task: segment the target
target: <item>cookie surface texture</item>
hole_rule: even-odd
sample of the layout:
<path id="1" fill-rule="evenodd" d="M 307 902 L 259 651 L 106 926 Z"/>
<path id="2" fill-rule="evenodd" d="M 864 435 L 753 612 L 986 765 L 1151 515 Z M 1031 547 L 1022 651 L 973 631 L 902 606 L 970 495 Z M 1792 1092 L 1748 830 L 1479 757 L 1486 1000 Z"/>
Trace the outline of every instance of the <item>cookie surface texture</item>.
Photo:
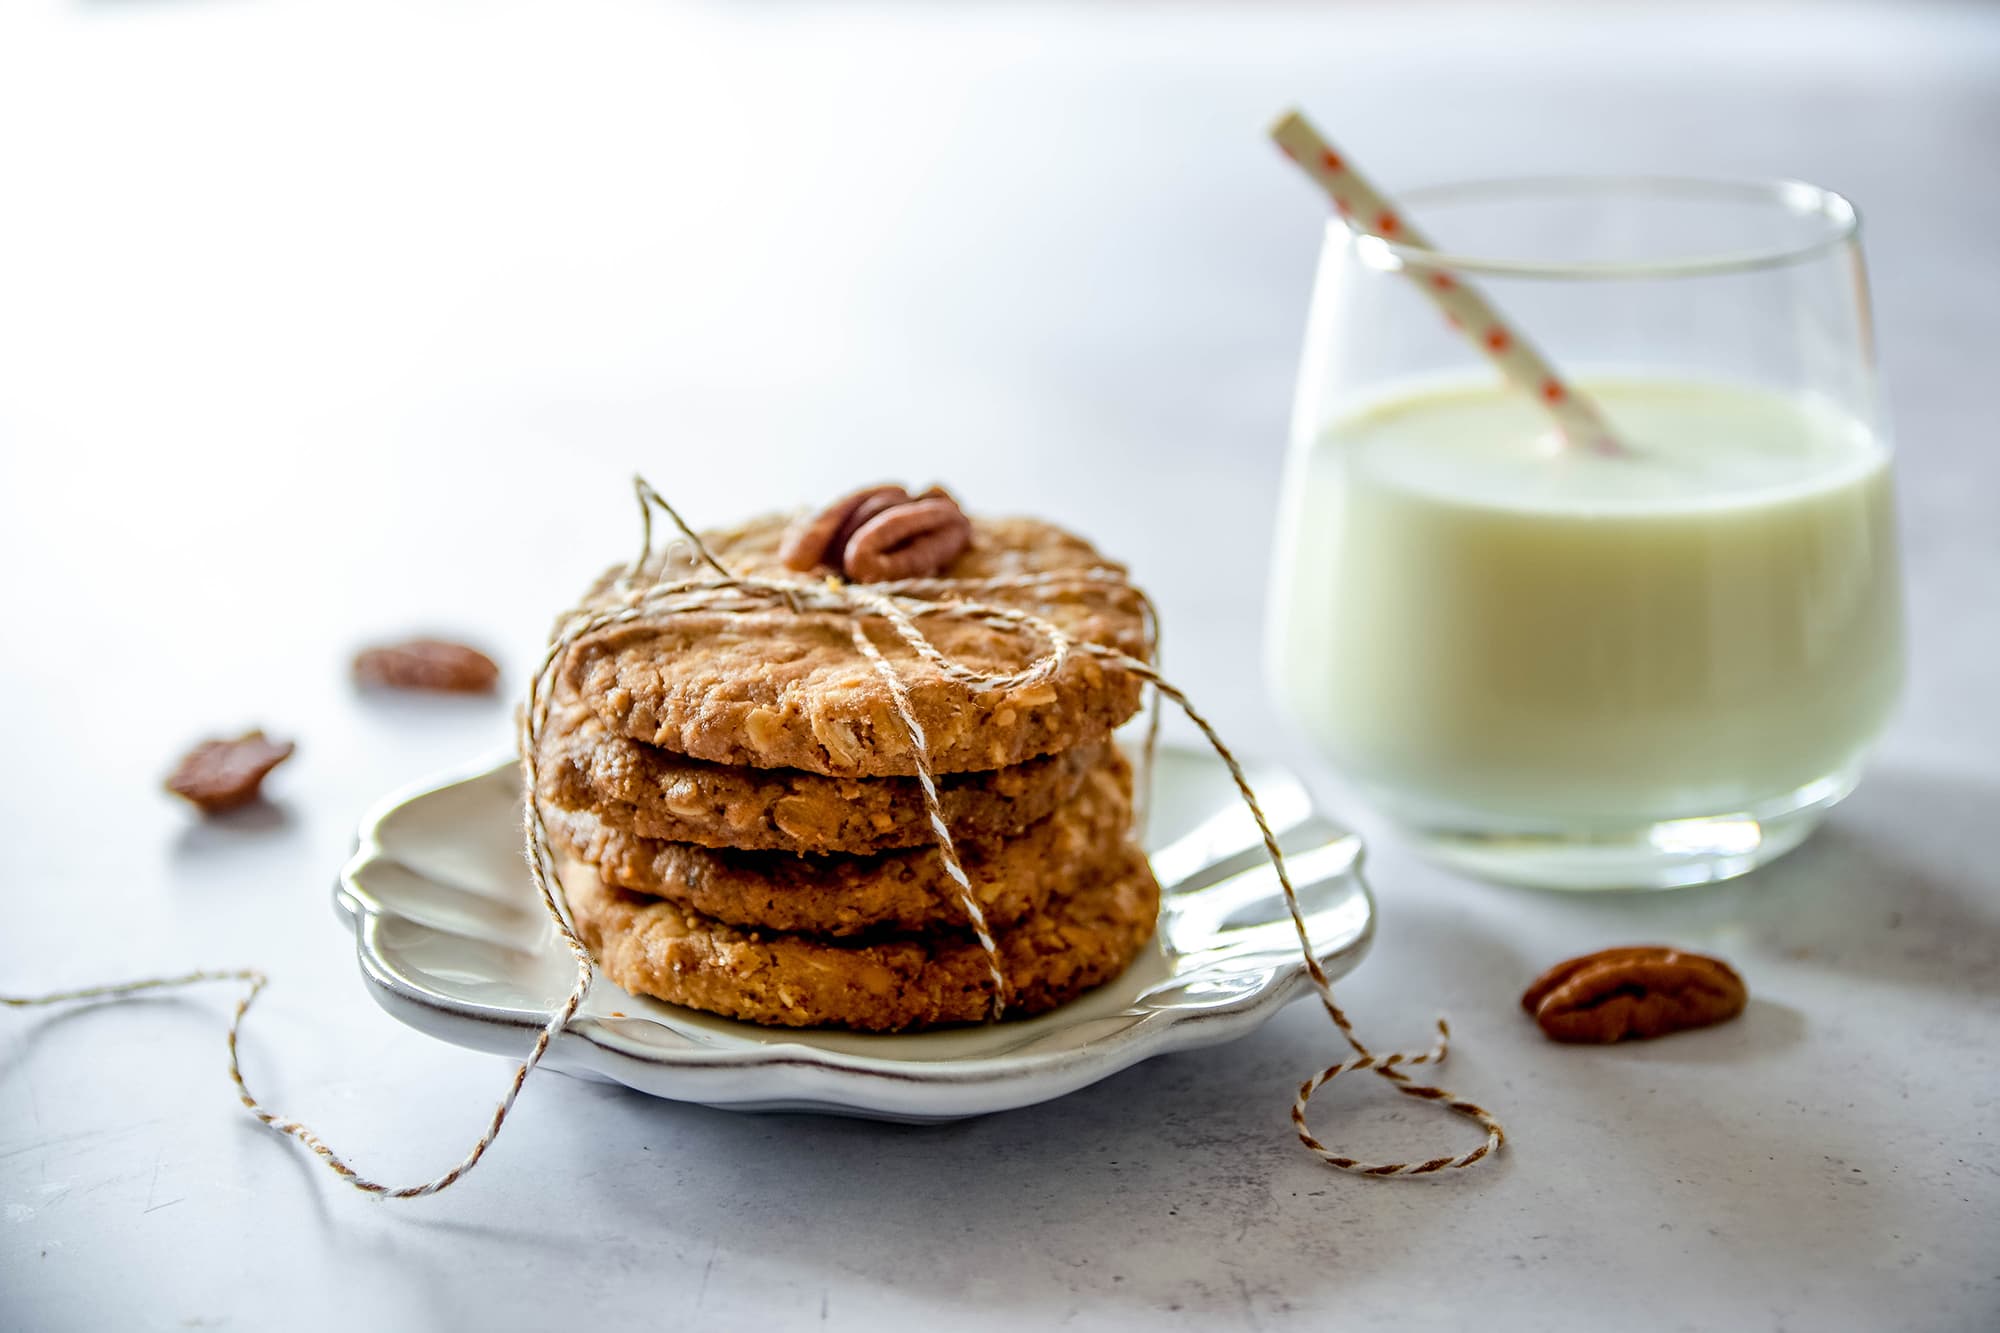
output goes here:
<path id="1" fill-rule="evenodd" d="M 608 626 L 579 639 L 567 663 L 566 684 L 575 696 L 588 700 L 610 732 L 719 764 L 798 769 L 831 776 L 906 776 L 916 773 L 914 748 L 885 683 L 851 639 L 852 616 L 758 609 L 740 613 L 690 612 L 657 623 Z M 999 769 L 1104 737 L 1139 709 L 1142 682 L 1132 673 L 1084 652 L 1074 652 L 1051 680 L 1006 691 L 975 692 L 920 657 L 879 617 L 860 621 L 902 680 L 937 773 Z M 943 571 L 945 580 L 965 583 L 966 598 L 1032 613 L 1057 625 L 1065 634 L 1145 657 L 1143 601 L 1130 586 L 1084 574 L 1124 574 L 1080 537 L 1032 519 L 974 519 L 972 544 Z M 1039 637 L 964 618 L 925 613 L 915 622 L 945 658 L 982 674 L 1017 671 L 1048 651 Z M 797 579 L 776 556 L 788 519 L 780 514 L 703 536 L 720 561 L 738 575 Z M 700 573 L 683 544 L 655 557 L 646 573 L 671 583 Z M 585 600 L 588 610 L 618 606 L 624 597 L 621 566 L 605 573 Z M 1039 575 L 1077 576 L 1057 586 L 988 590 L 976 581 Z"/>

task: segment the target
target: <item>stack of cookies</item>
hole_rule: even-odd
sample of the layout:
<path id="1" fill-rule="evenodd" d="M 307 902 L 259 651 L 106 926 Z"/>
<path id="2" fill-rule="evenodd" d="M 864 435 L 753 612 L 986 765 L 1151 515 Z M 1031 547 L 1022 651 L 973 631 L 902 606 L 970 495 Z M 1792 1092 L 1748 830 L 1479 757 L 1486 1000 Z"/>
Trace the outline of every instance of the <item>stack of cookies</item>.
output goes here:
<path id="1" fill-rule="evenodd" d="M 1159 890 L 1132 836 L 1133 773 L 1111 736 L 1140 706 L 1142 681 L 1116 664 L 1080 651 L 1038 684 L 981 692 L 920 657 L 880 618 L 852 610 L 795 610 L 775 600 L 749 602 L 599 629 L 573 645 L 536 744 L 537 797 L 576 927 L 608 976 L 630 991 L 756 1023 L 892 1031 L 987 1019 L 999 998 L 1008 1017 L 1041 1013 L 1118 975 L 1142 949 L 1154 929 Z M 736 576 L 800 579 L 800 570 L 929 579 L 922 596 L 1020 608 L 1057 625 L 1070 636 L 1146 656 L 1141 598 L 1088 543 L 1041 521 L 966 519 L 949 500 L 954 536 L 905 506 L 937 503 L 938 491 L 913 499 L 875 505 L 874 563 L 853 538 L 855 497 L 803 521 L 774 516 L 702 536 L 713 555 Z M 975 617 L 932 613 L 917 621 L 944 658 L 984 675 L 1013 673 L 1048 650 L 1037 638 Z M 1001 986 L 946 866 L 919 782 L 916 749 L 887 683 L 852 637 L 857 622 L 894 671 L 922 733 L 942 815 L 997 949 Z M 705 568 L 683 547 L 658 556 L 634 579 L 623 566 L 607 573 L 584 599 L 586 611 L 616 607 L 650 584 L 700 578 Z"/>

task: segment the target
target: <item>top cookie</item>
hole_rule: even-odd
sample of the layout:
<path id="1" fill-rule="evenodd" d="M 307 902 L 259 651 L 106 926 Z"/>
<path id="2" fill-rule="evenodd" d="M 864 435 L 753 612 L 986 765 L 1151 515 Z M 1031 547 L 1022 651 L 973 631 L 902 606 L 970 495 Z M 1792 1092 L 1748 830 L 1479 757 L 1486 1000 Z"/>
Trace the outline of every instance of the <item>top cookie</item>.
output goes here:
<path id="1" fill-rule="evenodd" d="M 799 769 L 834 776 L 906 776 L 916 772 L 913 747 L 884 682 L 853 643 L 846 616 L 773 610 L 742 614 L 690 613 L 657 624 L 609 627 L 581 638 L 568 661 L 567 682 L 613 732 L 716 763 Z M 1007 691 L 973 691 L 916 656 L 885 621 L 865 618 L 871 639 L 903 680 L 913 714 L 924 731 L 934 772 L 993 770 L 1106 736 L 1139 708 L 1142 683 L 1133 673 L 1078 652 L 1048 681 Z M 974 519 L 972 544 L 945 569 L 944 579 L 967 581 L 967 599 L 1024 609 L 1057 625 L 1074 638 L 1112 646 L 1139 658 L 1146 652 L 1142 602 L 1130 587 L 1089 581 L 1044 588 L 986 591 L 975 580 L 1094 570 L 1124 572 L 1085 541 L 1051 525 L 1031 519 Z M 931 614 L 916 622 L 944 657 L 977 672 L 1018 671 L 1047 649 L 1034 637 L 959 618 Z M 702 536 L 720 561 L 738 575 L 793 578 L 776 554 L 788 519 L 777 514 Z M 682 544 L 655 558 L 646 573 L 668 582 L 699 577 L 700 569 Z M 583 603 L 588 610 L 620 605 L 622 565 L 602 575 Z"/>

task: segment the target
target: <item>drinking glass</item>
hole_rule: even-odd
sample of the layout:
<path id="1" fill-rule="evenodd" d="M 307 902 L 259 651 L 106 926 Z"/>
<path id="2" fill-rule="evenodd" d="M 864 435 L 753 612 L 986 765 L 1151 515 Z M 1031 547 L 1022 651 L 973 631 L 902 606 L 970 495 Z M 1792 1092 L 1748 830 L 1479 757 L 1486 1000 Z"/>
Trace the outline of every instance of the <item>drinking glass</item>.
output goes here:
<path id="1" fill-rule="evenodd" d="M 1279 518 L 1266 648 L 1275 698 L 1361 795 L 1430 855 L 1487 878 L 1564 888 L 1669 887 L 1736 876 L 1796 846 L 1853 784 L 1901 686 L 1903 646 L 1888 432 L 1880 401 L 1857 213 L 1841 195 L 1801 183 L 1649 178 L 1507 179 L 1413 191 L 1402 200 L 1436 247 L 1419 249 L 1331 220 L 1312 298 Z M 1467 330 L 1450 328 L 1413 282 L 1472 282 L 1606 414 L 1623 448 L 1603 452 L 1563 441 L 1531 396 L 1503 385 Z"/>

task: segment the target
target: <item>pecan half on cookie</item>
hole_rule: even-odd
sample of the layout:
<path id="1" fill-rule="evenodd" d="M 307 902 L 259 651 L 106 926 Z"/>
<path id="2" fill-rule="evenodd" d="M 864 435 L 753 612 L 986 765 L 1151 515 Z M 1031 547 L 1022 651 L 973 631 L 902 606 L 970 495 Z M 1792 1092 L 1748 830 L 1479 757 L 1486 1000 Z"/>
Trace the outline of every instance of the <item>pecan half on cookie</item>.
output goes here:
<path id="1" fill-rule="evenodd" d="M 786 568 L 801 572 L 820 567 L 841 569 L 843 553 L 850 538 L 863 524 L 890 507 L 908 502 L 911 497 L 900 485 L 878 485 L 857 490 L 818 512 L 807 516 L 787 530 L 779 549 L 779 558 Z"/>
<path id="2" fill-rule="evenodd" d="M 971 543 L 972 526 L 954 500 L 941 493 L 886 508 L 856 529 L 842 552 L 842 564 L 849 577 L 858 582 L 878 582 L 925 577 L 940 572 Z"/>
<path id="3" fill-rule="evenodd" d="M 951 495 L 936 485 L 913 497 L 903 486 L 882 485 L 860 489 L 792 525 L 785 533 L 778 555 L 786 568 L 798 571 L 827 567 L 856 582 L 879 582 L 937 575 L 971 544 L 972 525 Z"/>
<path id="4" fill-rule="evenodd" d="M 1610 1043 L 1629 1038 L 1645 1039 L 1722 1022 L 1742 1012 L 1748 992 L 1739 974 L 1719 959 L 1660 946 L 1633 946 L 1605 950 L 1557 964 L 1529 986 L 1520 1003 L 1552 1040 L 1571 1043 Z"/>

